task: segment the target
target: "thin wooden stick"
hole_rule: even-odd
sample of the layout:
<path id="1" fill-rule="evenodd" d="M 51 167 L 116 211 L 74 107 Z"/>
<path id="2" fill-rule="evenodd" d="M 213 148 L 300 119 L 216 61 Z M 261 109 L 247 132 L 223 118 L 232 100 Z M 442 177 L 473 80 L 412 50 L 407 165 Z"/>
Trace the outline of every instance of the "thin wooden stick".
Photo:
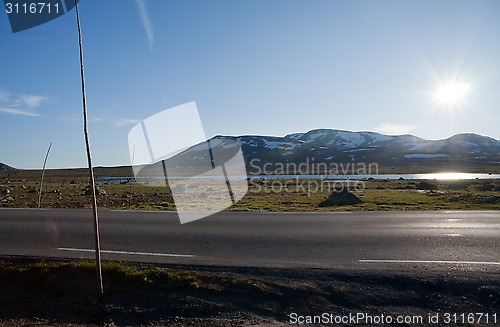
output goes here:
<path id="1" fill-rule="evenodd" d="M 45 170 L 46 169 L 46 165 L 50 150 L 51 150 L 52 143 L 50 143 L 50 144 L 47 151 L 44 162 L 43 167 L 42 173 L 39 190 L 38 207 L 39 209 L 41 206 L 41 200 L 43 183 Z"/>
<path id="2" fill-rule="evenodd" d="M 132 201 L 132 178 L 130 178 L 129 181 L 129 193 L 130 197 L 128 199 L 129 206 L 131 205 Z M 134 143 L 132 159 L 132 163 L 131 167 L 133 171 L 134 166 L 135 154 L 135 145 Z"/>
<path id="3" fill-rule="evenodd" d="M 83 104 L 84 130 L 88 163 L 89 169 L 90 184 L 92 201 L 92 205 L 94 220 L 95 243 L 96 263 L 96 268 L 98 283 L 97 288 L 99 300 L 103 300 L 103 290 L 101 264 L 100 251 L 99 228 L 99 223 L 97 207 L 95 183 L 89 137 L 88 128 L 86 97 L 84 72 L 83 53 L 82 37 L 78 6 L 78 1 L 75 0 L 75 6 L 77 21 L 79 37 L 80 60 L 81 72 L 82 98 Z"/>

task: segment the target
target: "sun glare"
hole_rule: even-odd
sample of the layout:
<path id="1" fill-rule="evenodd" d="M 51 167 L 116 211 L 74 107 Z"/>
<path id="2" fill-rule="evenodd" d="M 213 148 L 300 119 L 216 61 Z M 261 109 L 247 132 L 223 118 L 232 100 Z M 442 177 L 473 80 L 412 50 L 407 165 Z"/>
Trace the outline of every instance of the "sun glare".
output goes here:
<path id="1" fill-rule="evenodd" d="M 465 100 L 470 90 L 470 85 L 465 82 L 461 82 L 456 81 L 452 82 L 447 82 L 440 84 L 435 93 L 435 98 L 437 102 L 443 105 L 448 106 L 456 106 L 462 104 Z"/>

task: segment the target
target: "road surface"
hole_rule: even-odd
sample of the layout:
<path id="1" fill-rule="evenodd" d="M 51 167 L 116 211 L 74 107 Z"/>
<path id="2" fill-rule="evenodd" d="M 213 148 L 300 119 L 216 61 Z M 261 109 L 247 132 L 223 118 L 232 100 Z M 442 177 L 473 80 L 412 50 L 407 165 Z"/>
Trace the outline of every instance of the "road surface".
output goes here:
<path id="1" fill-rule="evenodd" d="M 103 259 L 195 265 L 212 265 L 217 266 L 360 269 L 398 269 L 416 267 L 440 267 L 444 269 L 462 269 L 500 271 L 500 211 L 479 212 L 475 211 L 383 212 L 305 213 L 266 213 L 226 212 L 181 226 L 175 212 L 100 211 L 101 242 Z M 50 257 L 94 258 L 93 218 L 90 210 L 56 209 L 0 209 L 0 255 L 16 255 Z"/>

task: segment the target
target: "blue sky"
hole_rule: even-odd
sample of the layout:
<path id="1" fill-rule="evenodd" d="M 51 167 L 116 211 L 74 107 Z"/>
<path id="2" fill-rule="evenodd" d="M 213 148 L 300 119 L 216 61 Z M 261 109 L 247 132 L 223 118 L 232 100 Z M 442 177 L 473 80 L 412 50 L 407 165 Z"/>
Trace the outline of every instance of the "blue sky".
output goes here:
<path id="1" fill-rule="evenodd" d="M 84 42 L 88 105 L 93 155 L 96 165 L 130 165 L 127 136 L 134 123 L 168 108 L 196 100 L 207 136 L 257 134 L 281 136 L 318 128 L 332 128 L 356 131 L 368 130 L 392 134 L 411 134 L 430 139 L 446 138 L 458 133 L 471 132 L 499 139 L 500 77 L 499 55 L 500 51 L 500 2 L 475 0 L 408 1 L 264 0 L 167 0 L 81 0 L 80 7 Z M 58 19 L 23 32 L 11 33 L 6 13 L 0 12 L 0 161 L 19 168 L 40 168 L 49 143 L 54 142 L 48 168 L 86 167 L 82 120 L 77 31 L 74 10 Z M 445 104 L 436 100 L 435 94 L 441 85 L 452 82 L 467 83 L 468 91 L 459 102 Z"/>

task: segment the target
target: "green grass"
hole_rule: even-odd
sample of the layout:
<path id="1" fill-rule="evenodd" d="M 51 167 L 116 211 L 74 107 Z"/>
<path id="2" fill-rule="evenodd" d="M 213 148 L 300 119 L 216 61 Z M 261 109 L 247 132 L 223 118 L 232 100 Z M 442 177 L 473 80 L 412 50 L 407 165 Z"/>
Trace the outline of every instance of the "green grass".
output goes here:
<path id="1" fill-rule="evenodd" d="M 275 290 L 258 279 L 244 278 L 229 274 L 217 274 L 206 272 L 196 272 L 184 270 L 178 270 L 149 266 L 134 265 L 121 262 L 102 261 L 102 273 L 105 291 L 114 294 L 122 293 L 133 294 L 147 291 L 149 292 L 178 290 L 197 291 L 203 290 L 224 291 L 239 293 L 271 293 Z M 45 261 L 32 263 L 28 261 L 24 263 L 14 263 L 8 260 L 0 260 L 0 279 L 5 282 L 23 280 L 22 287 L 26 289 L 44 291 L 58 295 L 61 287 L 67 287 L 66 283 L 75 283 L 75 293 L 81 292 L 81 287 L 76 284 L 81 282 L 88 287 L 96 277 L 95 263 L 90 261 L 68 262 L 55 262 Z M 89 287 L 87 291 L 94 288 Z"/>
<path id="2" fill-rule="evenodd" d="M 279 181 L 267 180 L 259 184 L 255 183 L 250 186 L 247 195 L 228 210 L 239 211 L 319 211 L 388 210 L 500 210 L 500 202 L 488 203 L 485 198 L 492 197 L 500 198 L 500 180 L 431 181 L 439 186 L 437 191 L 422 191 L 414 189 L 420 181 L 400 180 L 377 180 L 365 181 L 359 190 L 354 192 L 365 203 L 352 206 L 322 207 L 317 206 L 328 197 L 332 190 L 328 185 L 312 180 L 299 180 Z M 98 207 L 103 209 L 172 210 L 176 209 L 169 187 L 155 187 L 133 184 L 120 184 L 118 185 L 101 185 L 108 195 L 98 197 Z M 83 192 L 88 183 L 83 170 L 79 170 L 77 175 L 74 171 L 51 171 L 47 176 L 43 187 L 42 208 L 90 208 L 90 196 L 83 196 Z M 39 176 L 32 171 L 16 171 L 16 173 L 1 172 L 0 177 L 0 184 L 11 186 L 11 202 L 1 201 L 7 197 L 0 197 L 0 207 L 20 207 L 31 208 L 37 206 L 38 198 Z M 486 183 L 496 184 L 496 190 L 484 191 L 480 188 Z"/>
<path id="3" fill-rule="evenodd" d="M 487 197 L 500 197 L 500 191 L 479 191 L 482 184 L 496 181 L 430 181 L 437 184 L 439 188 L 435 191 L 416 190 L 415 188 L 419 181 L 365 181 L 365 187 L 357 191 L 353 191 L 364 203 L 356 205 L 349 205 L 329 207 L 318 207 L 318 204 L 324 200 L 330 195 L 331 191 L 327 186 L 318 189 L 314 183 L 311 189 L 297 188 L 291 183 L 290 188 L 277 192 L 264 191 L 262 187 L 251 188 L 246 196 L 234 206 L 231 210 L 267 211 L 340 211 L 367 210 L 371 211 L 386 210 L 500 210 L 500 202 L 492 203 L 484 203 Z"/>
<path id="4" fill-rule="evenodd" d="M 229 326 L 240 325 L 244 321 L 253 321 L 263 325 L 272 325 L 272 322 L 287 323 L 290 312 L 328 312 L 340 314 L 348 312 L 366 312 L 373 315 L 382 313 L 427 315 L 428 312 L 445 309 L 451 312 L 494 312 L 498 307 L 498 279 L 494 276 L 486 274 L 481 278 L 470 279 L 466 273 L 443 277 L 432 277 L 432 274 L 425 278 L 386 273 L 376 274 L 312 270 L 242 269 L 237 273 L 213 267 L 211 271 L 178 269 L 145 265 L 124 264 L 119 262 L 103 262 L 104 298 L 103 302 L 97 302 L 95 267 L 92 262 L 54 262 L 12 258 L 0 260 L 0 279 L 2 283 L 0 290 L 0 325 L 103 326 L 112 322 L 120 326 L 152 325 Z"/>

